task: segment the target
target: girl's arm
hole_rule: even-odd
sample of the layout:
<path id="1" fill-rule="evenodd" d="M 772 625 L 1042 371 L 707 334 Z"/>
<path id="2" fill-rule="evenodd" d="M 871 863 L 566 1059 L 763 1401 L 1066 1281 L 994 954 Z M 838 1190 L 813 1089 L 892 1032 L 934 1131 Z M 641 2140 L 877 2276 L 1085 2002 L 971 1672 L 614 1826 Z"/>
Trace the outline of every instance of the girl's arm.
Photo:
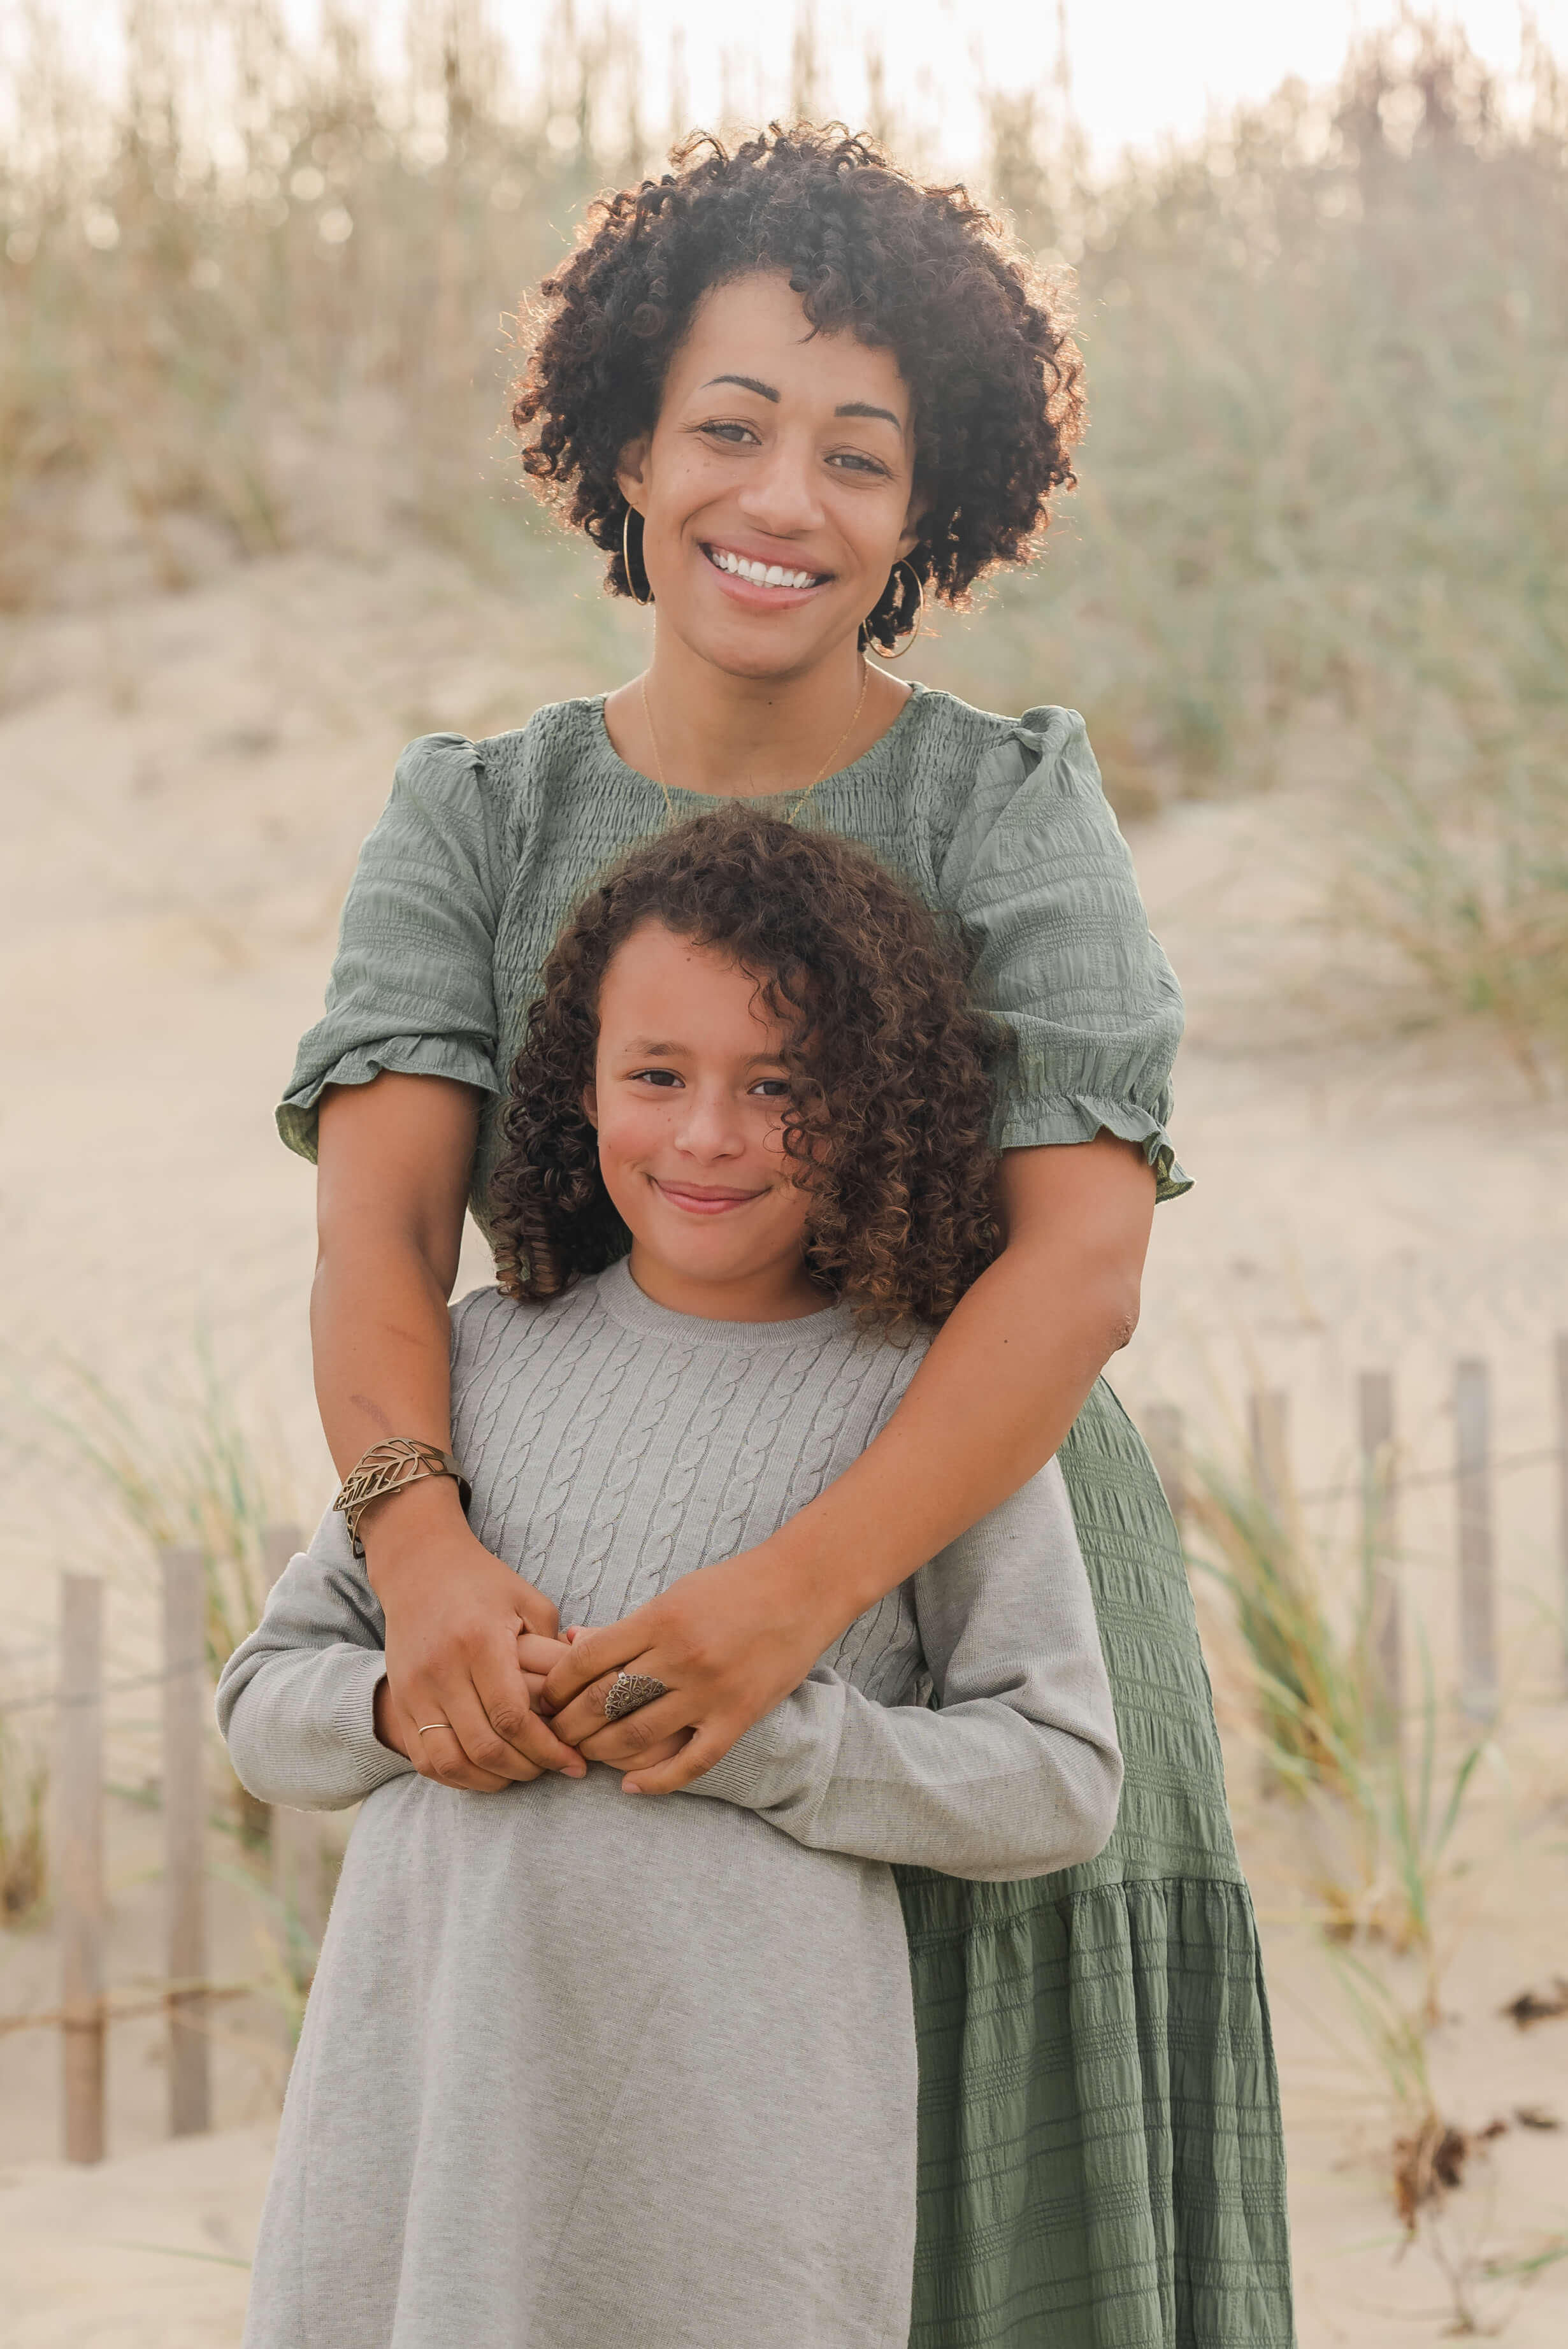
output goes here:
<path id="1" fill-rule="evenodd" d="M 218 1721 L 240 1781 L 259 1800 L 306 1809 L 345 1808 L 412 1764 L 377 1739 L 374 1723 L 376 1692 L 386 1672 L 380 1611 L 352 1551 L 341 1518 L 331 1515 L 320 1526 L 308 1551 L 294 1557 L 272 1591 L 261 1625 L 230 1657 L 220 1677 L 216 1699 Z"/>
<path id="2" fill-rule="evenodd" d="M 1106 1360 L 1133 1334 L 1157 1182 L 1140 1148 L 1103 1134 L 1089 1143 L 1006 1152 L 1002 1178 L 1007 1246 L 940 1331 L 886 1429 L 836 1482 L 757 1549 L 688 1575 L 622 1622 L 585 1631 L 545 1685 L 560 1736 L 632 1773 L 633 1785 L 660 1794 L 691 1785 L 797 1685 L 851 1620 L 1022 1486 L 1060 1447 Z M 672 1694 L 607 1731 L 602 1699 L 609 1677 L 624 1668 L 662 1679 Z M 696 1731 L 680 1754 L 639 1774 L 638 1755 L 683 1726 Z"/>
<path id="3" fill-rule="evenodd" d="M 994 1882 L 1039 1876 L 1089 1860 L 1103 1848 L 1114 1827 L 1123 1773 L 1111 1700 L 1086 1575 L 1060 1471 L 1054 1462 L 915 1577 L 914 1596 L 921 1642 L 942 1710 L 879 1704 L 825 1666 L 742 1738 L 692 1791 L 754 1810 L 802 1845 Z"/>

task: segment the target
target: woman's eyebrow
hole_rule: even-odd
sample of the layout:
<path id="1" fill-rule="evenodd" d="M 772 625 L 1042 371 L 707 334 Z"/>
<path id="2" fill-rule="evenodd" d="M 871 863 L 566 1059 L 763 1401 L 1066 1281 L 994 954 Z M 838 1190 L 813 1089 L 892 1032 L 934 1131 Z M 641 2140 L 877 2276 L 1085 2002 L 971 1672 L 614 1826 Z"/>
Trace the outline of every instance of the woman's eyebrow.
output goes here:
<path id="1" fill-rule="evenodd" d="M 737 374 L 721 374 L 708 380 L 703 388 L 721 384 L 732 384 L 746 389 L 775 404 L 780 401 L 781 395 L 778 389 L 753 378 Z"/>
<path id="2" fill-rule="evenodd" d="M 901 419 L 892 411 L 869 403 L 855 401 L 838 405 L 834 411 L 836 417 L 885 420 L 901 433 L 904 428 Z M 782 398 L 779 390 L 757 378 L 739 374 L 724 373 L 709 379 L 701 388 L 705 388 L 722 384 L 732 384 L 750 391 L 777 405 Z"/>

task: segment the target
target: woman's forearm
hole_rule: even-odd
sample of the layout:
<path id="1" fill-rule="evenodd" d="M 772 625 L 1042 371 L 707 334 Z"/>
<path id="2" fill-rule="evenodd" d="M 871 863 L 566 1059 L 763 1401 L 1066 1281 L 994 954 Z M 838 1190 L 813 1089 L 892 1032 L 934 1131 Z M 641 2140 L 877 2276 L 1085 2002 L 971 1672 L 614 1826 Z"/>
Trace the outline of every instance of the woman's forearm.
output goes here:
<path id="1" fill-rule="evenodd" d="M 1059 1449 L 1105 1364 L 1137 1328 L 1139 1284 L 1154 1202 L 1154 1176 L 1131 1146 L 1104 1137 L 1092 1144 L 1010 1153 L 1003 1165 L 1009 1245 L 942 1326 L 891 1420 L 864 1454 L 774 1539 L 804 1577 L 830 1591 L 844 1625 L 1022 1486 Z"/>
<path id="2" fill-rule="evenodd" d="M 469 1087 L 387 1073 L 367 1087 L 329 1090 L 319 1111 L 318 1260 L 310 1305 L 317 1396 L 327 1439 L 339 1474 L 345 1474 L 371 1444 L 397 1434 L 446 1446 L 450 1437 L 449 1298 L 457 1272 L 467 1178 L 475 1143 L 478 1105 Z"/>
<path id="3" fill-rule="evenodd" d="M 409 1436 L 446 1448 L 450 1442 L 450 1328 L 446 1294 L 423 1257 L 379 1235 L 358 1239 L 343 1235 L 321 1249 L 311 1294 L 311 1327 L 316 1390 L 324 1432 L 339 1475 L 345 1475 L 369 1447 L 393 1435 Z"/>
<path id="4" fill-rule="evenodd" d="M 317 1392 L 324 1429 L 338 1472 L 346 1474 L 371 1444 L 397 1435 L 450 1448 L 451 1432 L 449 1294 L 457 1274 L 464 1206 L 476 1139 L 479 1098 L 472 1088 L 445 1080 L 384 1073 L 369 1084 L 327 1092 L 319 1117 L 318 1264 L 311 1302 Z M 472 1788 L 493 1788 L 547 1769 L 584 1767 L 535 1713 L 516 1651 L 519 1631 L 555 1634 L 556 1607 L 483 1548 L 466 1523 L 456 1482 L 446 1476 L 424 1478 L 378 1501 L 359 1521 L 369 1579 L 385 1612 L 387 1673 L 398 1743 L 422 1774 Z"/>
<path id="5" fill-rule="evenodd" d="M 886 1429 L 829 1488 L 754 1550 L 691 1572 L 618 1624 L 589 1630 L 546 1683 L 558 1733 L 594 1759 L 637 1773 L 640 1746 L 690 1724 L 698 1732 L 678 1756 L 633 1779 L 639 1790 L 666 1793 L 694 1783 L 747 1727 L 787 1694 L 853 1619 L 1024 1484 L 1060 1446 L 1106 1361 L 1132 1334 L 1155 1198 L 1155 1176 L 1133 1146 L 1104 1136 L 1090 1143 L 1008 1153 L 1002 1175 L 1008 1246 L 939 1333 Z M 603 1695 L 616 1669 L 636 1669 L 680 1694 L 606 1728 Z"/>

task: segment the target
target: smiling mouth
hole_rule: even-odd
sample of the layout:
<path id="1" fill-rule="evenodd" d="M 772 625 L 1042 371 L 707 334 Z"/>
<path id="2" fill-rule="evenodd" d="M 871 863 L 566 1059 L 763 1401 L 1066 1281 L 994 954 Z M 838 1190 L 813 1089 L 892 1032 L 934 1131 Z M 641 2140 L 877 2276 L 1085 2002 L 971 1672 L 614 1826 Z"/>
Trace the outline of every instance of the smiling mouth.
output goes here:
<path id="1" fill-rule="evenodd" d="M 761 1192 L 717 1189 L 668 1184 L 656 1177 L 649 1177 L 656 1190 L 670 1204 L 684 1212 L 701 1216 L 716 1216 L 745 1206 L 764 1195 Z"/>
<path id="2" fill-rule="evenodd" d="M 810 589 L 823 585 L 831 574 L 819 574 L 801 568 L 764 564 L 738 554 L 730 550 L 704 543 L 703 551 L 710 563 L 726 575 L 737 577 L 753 585 L 795 590 Z"/>

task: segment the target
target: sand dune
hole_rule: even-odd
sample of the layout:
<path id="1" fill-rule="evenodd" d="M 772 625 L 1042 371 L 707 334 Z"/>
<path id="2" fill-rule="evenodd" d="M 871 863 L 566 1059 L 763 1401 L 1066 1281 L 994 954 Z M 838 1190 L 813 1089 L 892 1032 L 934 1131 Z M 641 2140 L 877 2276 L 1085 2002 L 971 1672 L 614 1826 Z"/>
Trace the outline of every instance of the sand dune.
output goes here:
<path id="1" fill-rule="evenodd" d="M 639 623 L 610 613 L 577 572 L 543 574 L 531 604 L 481 592 L 456 564 L 411 550 L 374 567 L 293 556 L 133 606 L 7 620 L 0 642 L 0 760 L 10 853 L 0 885 L 0 1004 L 7 1070 L 0 1137 L 5 1358 L 23 1397 L 53 1392 L 65 1348 L 156 1414 L 189 1379 L 194 1326 L 204 1319 L 234 1391 L 287 1467 L 283 1504 L 308 1520 L 329 1487 L 309 1394 L 304 1304 L 311 1261 L 311 1179 L 272 1139 L 271 1108 L 323 987 L 342 889 L 404 739 L 437 725 L 492 732 L 635 665 Z M 1189 990 L 1192 1031 L 1179 1069 L 1179 1145 L 1199 1187 L 1159 1214 L 1142 1330 L 1112 1376 L 1132 1407 L 1179 1401 L 1199 1435 L 1220 1445 L 1252 1379 L 1287 1390 L 1302 1482 L 1332 1485 L 1352 1460 L 1352 1380 L 1371 1364 L 1394 1371 L 1411 1467 L 1450 1464 L 1452 1360 L 1474 1352 L 1493 1364 L 1499 1451 L 1529 1454 L 1551 1444 L 1549 1344 L 1568 1321 L 1563 1108 L 1534 1100 L 1483 1036 L 1417 1031 L 1392 1042 L 1324 934 L 1305 925 L 1334 835 L 1331 799 L 1305 789 L 1264 802 L 1182 806 L 1132 835 L 1150 912 Z M 48 2033 L 0 2037 L 9 2171 L 0 2181 L 1 2341 L 18 2348 L 236 2342 L 246 2249 L 265 2178 L 265 2119 L 277 2070 L 277 2017 L 260 1998 L 225 2008 L 217 2137 L 161 2146 L 157 2023 L 117 2029 L 113 2161 L 92 2176 L 53 2168 L 55 2054 Z M 1434 2051 L 1448 2110 L 1472 2127 L 1530 2106 L 1568 2114 L 1568 2020 L 1521 2035 L 1495 2009 L 1525 1982 L 1568 1971 L 1563 1795 L 1568 1708 L 1556 1701 L 1562 1628 L 1553 1471 L 1544 1462 L 1499 1479 L 1507 1777 L 1486 1779 L 1465 1836 L 1470 1873 L 1448 1899 L 1456 1950 Z M 1386 2182 L 1389 2110 L 1312 1930 L 1284 1806 L 1262 1799 L 1224 1651 L 1215 1657 L 1240 1821 L 1270 1944 L 1293 2144 L 1304 2345 L 1436 2340 L 1452 2311 L 1438 2268 L 1424 2249 L 1397 2263 Z M 86 1563 L 113 1578 L 113 1656 L 125 1666 L 149 1652 L 147 1568 L 18 1398 L 5 1417 L 8 1509 L 0 1547 L 5 1690 L 47 1682 L 58 1570 Z M 1531 2349 L 1565 2337 L 1568 2258 L 1523 2283 L 1480 2271 L 1568 2245 L 1568 2135 L 1511 2123 L 1453 2200 L 1454 2239 L 1486 2315 Z M 1445 1690 L 1453 1670 L 1452 1493 L 1435 1483 L 1409 1502 L 1407 1585 Z M 128 1800 L 114 1811 L 115 1980 L 156 1974 L 154 1829 Z M 47 1923 L 0 1939 L 0 2006 L 15 2013 L 53 2002 Z M 225 1878 L 213 1888 L 224 1966 L 253 1971 L 265 1918 Z M 122 1707 L 114 1749 L 130 1785 L 150 1768 L 147 1722 Z"/>

